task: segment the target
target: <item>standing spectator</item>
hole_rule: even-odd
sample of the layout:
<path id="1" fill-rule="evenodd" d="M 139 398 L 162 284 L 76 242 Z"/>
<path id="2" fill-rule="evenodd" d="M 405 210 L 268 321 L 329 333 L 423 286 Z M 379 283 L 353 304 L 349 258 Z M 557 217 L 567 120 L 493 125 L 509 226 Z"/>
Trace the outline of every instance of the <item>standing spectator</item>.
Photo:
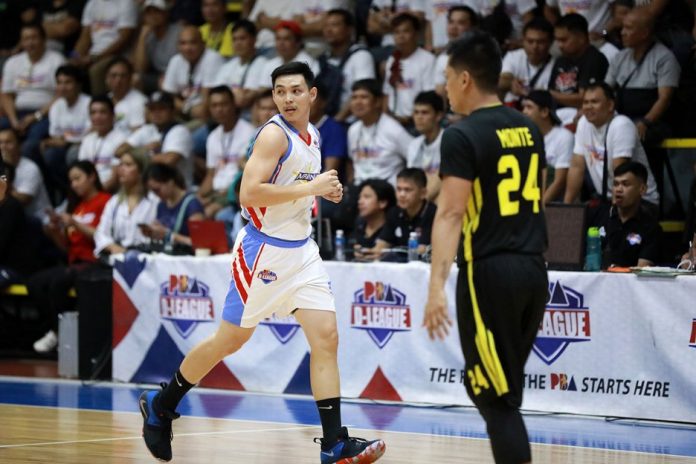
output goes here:
<path id="1" fill-rule="evenodd" d="M 161 88 L 174 96 L 177 112 L 187 120 L 195 119 L 201 122 L 206 120 L 207 116 L 206 102 L 208 89 L 213 86 L 217 73 L 222 66 L 224 61 L 218 53 L 206 48 L 199 31 L 195 26 L 185 26 L 181 31 L 179 37 L 178 53 L 169 62 Z"/>
<path id="2" fill-rule="evenodd" d="M 317 57 L 326 51 L 327 47 L 327 43 L 324 39 L 323 35 L 329 13 L 331 10 L 340 9 L 346 10 L 349 6 L 349 0 L 302 0 L 297 6 L 297 12 L 292 19 L 299 24 L 303 32 L 305 41 L 305 49 L 312 57 Z"/>
<path id="3" fill-rule="evenodd" d="M 364 250 L 374 248 L 386 222 L 387 213 L 393 208 L 396 202 L 394 187 L 383 179 L 368 179 L 361 184 L 358 189 L 359 194 L 357 207 L 358 214 L 349 244 L 353 246 L 354 261 L 365 261 Z"/>
<path id="4" fill-rule="evenodd" d="M 428 201 L 436 202 L 439 194 L 441 181 L 439 176 L 440 160 L 440 148 L 443 130 L 440 124 L 444 115 L 444 104 L 442 98 L 433 91 L 419 93 L 414 102 L 413 118 L 416 131 L 421 135 L 415 138 L 409 145 L 407 162 L 408 168 L 419 168 L 425 172 L 427 179 L 427 193 L 426 197 Z"/>
<path id="5" fill-rule="evenodd" d="M 42 270 L 27 279 L 28 294 L 42 315 L 41 319 L 48 322 L 49 328 L 48 332 L 34 343 L 33 347 L 36 352 L 45 353 L 54 350 L 58 342 L 58 315 L 71 307 L 68 295 L 69 290 L 74 287 L 78 275 L 90 269 L 95 262 L 93 237 L 105 206 L 110 197 L 102 188 L 98 175 L 93 164 L 88 161 L 77 161 L 71 165 L 68 171 L 70 180 L 70 189 L 67 210 L 62 213 L 53 215 L 49 229 L 54 240 L 68 254 L 68 266 L 61 265 Z"/>
<path id="6" fill-rule="evenodd" d="M 115 116 L 115 127 L 125 133 L 131 133 L 140 127 L 145 124 L 145 107 L 147 103 L 147 98 L 139 91 L 132 86 L 133 76 L 133 67 L 131 63 L 128 59 L 121 57 L 117 57 L 112 60 L 107 67 L 106 84 L 109 91 L 108 95 L 114 104 Z"/>
<path id="7" fill-rule="evenodd" d="M 291 21 L 280 21 L 274 29 L 276 38 L 275 43 L 277 56 L 269 60 L 266 66 L 264 73 L 262 86 L 268 88 L 272 88 L 271 75 L 272 71 L 282 65 L 294 61 L 305 62 L 310 68 L 316 77 L 319 73 L 320 69 L 316 60 L 303 50 L 303 32 L 298 23 Z"/>
<path id="8" fill-rule="evenodd" d="M 104 81 L 107 65 L 114 56 L 125 53 L 137 23 L 137 13 L 135 3 L 131 0 L 89 0 L 85 7 L 82 18 L 82 30 L 74 51 L 74 59 L 75 63 L 89 70 L 90 90 L 91 95 L 98 95 L 106 93 Z"/>
<path id="9" fill-rule="evenodd" d="M 543 199 L 544 204 L 554 201 L 562 201 L 565 192 L 567 176 L 573 154 L 574 142 L 574 134 L 562 126 L 560 120 L 555 112 L 555 105 L 549 92 L 542 90 L 534 90 L 522 99 L 523 112 L 536 124 L 544 137 L 544 142 L 546 157 L 546 188 Z"/>
<path id="10" fill-rule="evenodd" d="M 554 63 L 550 50 L 554 36 L 553 26 L 546 20 L 542 18 L 535 18 L 526 24 L 523 30 L 522 49 L 508 51 L 503 58 L 499 87 L 500 93 L 505 95 L 504 102 L 509 106 L 519 107 L 519 101 L 533 89 L 547 90 L 549 86 L 549 80 Z"/>
<path id="11" fill-rule="evenodd" d="M 118 176 L 116 170 L 118 163 L 116 151 L 125 142 L 127 134 L 116 128 L 113 102 L 108 97 L 102 96 L 92 98 L 89 107 L 89 114 L 92 130 L 84 139 L 80 147 L 78 159 L 91 161 L 95 166 L 101 183 L 106 190 L 110 192 L 115 191 L 118 185 Z"/>
<path id="12" fill-rule="evenodd" d="M 435 64 L 435 56 L 418 46 L 418 38 L 420 31 L 420 20 L 416 17 L 407 13 L 396 15 L 392 21 L 392 26 L 395 48 L 393 54 L 387 59 L 383 91 L 387 97 L 385 101 L 385 111 L 394 117 L 404 126 L 412 126 L 413 101 L 420 92 L 434 89 L 433 75 L 432 71 Z"/>
<path id="13" fill-rule="evenodd" d="M 46 117 L 55 95 L 55 71 L 64 63 L 64 57 L 55 51 L 47 50 L 45 33 L 41 25 L 22 25 L 20 43 L 24 51 L 10 58 L 5 62 L 2 74 L 2 93 L 0 97 L 5 116 L 0 119 L 0 130 L 11 127 L 26 138 L 21 148 L 22 156 L 30 158 L 38 164 L 42 164 L 39 149 L 40 140 L 48 135 L 49 122 Z"/>
<path id="14" fill-rule="evenodd" d="M 207 48 L 213 50 L 226 59 L 231 58 L 235 53 L 232 34 L 233 35 L 232 24 L 227 21 L 226 14 L 227 3 L 226 0 L 202 0 L 202 15 L 205 21 L 199 28 L 203 40 Z"/>
<path id="15" fill-rule="evenodd" d="M 67 55 L 72 51 L 80 34 L 80 23 L 85 3 L 84 0 L 43 0 L 39 3 L 43 29 L 46 31 L 48 48 Z"/>
<path id="16" fill-rule="evenodd" d="M 352 113 L 357 119 L 350 127 L 348 133 L 349 155 L 352 167 L 347 176 L 348 183 L 357 185 L 370 178 L 379 178 L 384 179 L 395 185 L 397 173 L 406 165 L 406 159 L 409 145 L 412 139 L 411 135 L 392 117 L 383 113 L 383 94 L 378 81 L 371 79 L 366 79 L 355 82 L 352 87 L 351 108 Z"/>
<path id="17" fill-rule="evenodd" d="M 170 22 L 169 8 L 165 0 L 145 0 L 142 23 L 133 53 L 133 64 L 135 72 L 135 84 L 148 95 L 160 88 L 163 77 L 169 62 L 177 53 L 178 41 L 182 25 L 177 22 Z"/>
<path id="18" fill-rule="evenodd" d="M 446 32 L 449 43 L 460 37 L 464 33 L 477 27 L 479 18 L 475 11 L 468 6 L 465 5 L 451 6 L 447 13 L 447 21 Z M 434 69 L 434 81 L 436 92 L 444 98 L 446 98 L 445 85 L 445 71 L 449 57 L 445 50 L 442 50 L 437 57 Z"/>

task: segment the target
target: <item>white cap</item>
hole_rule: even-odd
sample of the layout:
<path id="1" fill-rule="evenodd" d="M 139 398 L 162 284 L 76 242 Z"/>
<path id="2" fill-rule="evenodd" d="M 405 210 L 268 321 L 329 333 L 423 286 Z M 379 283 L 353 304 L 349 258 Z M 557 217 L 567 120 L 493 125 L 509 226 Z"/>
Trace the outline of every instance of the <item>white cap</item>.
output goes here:
<path id="1" fill-rule="evenodd" d="M 148 7 L 152 7 L 165 11 L 169 9 L 169 5 L 167 4 L 166 0 L 146 0 L 143 4 L 143 9 L 146 9 Z"/>

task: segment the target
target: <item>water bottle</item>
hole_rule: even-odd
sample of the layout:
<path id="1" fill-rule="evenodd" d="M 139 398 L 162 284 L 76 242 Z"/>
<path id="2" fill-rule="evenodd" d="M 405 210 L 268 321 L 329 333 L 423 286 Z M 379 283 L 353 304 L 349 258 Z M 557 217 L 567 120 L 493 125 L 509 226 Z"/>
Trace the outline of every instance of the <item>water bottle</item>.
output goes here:
<path id="1" fill-rule="evenodd" d="M 334 259 L 337 261 L 346 261 L 345 252 L 345 238 L 343 230 L 339 229 L 340 230 L 336 230 L 334 247 L 335 255 Z"/>
<path id="2" fill-rule="evenodd" d="M 410 232 L 409 236 L 408 245 L 408 261 L 417 261 L 419 258 L 418 248 L 419 244 L 418 239 L 418 232 Z"/>
<path id="3" fill-rule="evenodd" d="M 601 268 L 602 255 L 601 246 L 600 232 L 598 227 L 589 227 L 587 234 L 587 241 L 586 256 L 584 270 L 587 271 L 591 271 L 595 272 L 600 270 Z"/>

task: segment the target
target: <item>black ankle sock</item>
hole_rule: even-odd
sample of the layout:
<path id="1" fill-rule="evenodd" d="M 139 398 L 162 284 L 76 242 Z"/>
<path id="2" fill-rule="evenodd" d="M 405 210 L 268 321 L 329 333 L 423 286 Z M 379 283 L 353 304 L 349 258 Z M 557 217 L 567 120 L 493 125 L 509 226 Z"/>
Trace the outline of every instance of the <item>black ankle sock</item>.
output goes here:
<path id="1" fill-rule="evenodd" d="M 318 409 L 322 426 L 324 442 L 328 448 L 334 445 L 338 438 L 341 431 L 340 397 L 321 400 L 316 402 Z"/>
<path id="2" fill-rule="evenodd" d="M 183 376 L 179 369 L 174 375 L 168 384 L 159 395 L 159 406 L 164 409 L 171 411 L 175 411 L 183 396 L 195 385 L 188 382 Z"/>

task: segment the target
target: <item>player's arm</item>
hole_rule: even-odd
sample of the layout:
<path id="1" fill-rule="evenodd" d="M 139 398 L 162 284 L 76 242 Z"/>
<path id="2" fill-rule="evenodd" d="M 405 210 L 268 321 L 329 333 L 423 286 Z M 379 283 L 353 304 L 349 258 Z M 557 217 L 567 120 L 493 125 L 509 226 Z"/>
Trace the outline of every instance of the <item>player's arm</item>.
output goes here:
<path id="1" fill-rule="evenodd" d="M 265 207 L 290 202 L 308 196 L 327 195 L 334 194 L 342 189 L 335 170 L 328 171 L 319 175 L 309 182 L 305 183 L 296 183 L 289 185 L 278 185 L 268 182 L 277 166 L 278 162 L 288 148 L 287 138 L 283 130 L 275 124 L 267 124 L 259 134 L 250 157 L 245 167 L 240 188 L 240 203 L 246 207 Z"/>
<path id="2" fill-rule="evenodd" d="M 569 171 L 568 170 L 567 183 L 564 198 L 564 203 L 574 203 L 577 199 L 581 191 L 585 170 L 585 160 L 583 155 L 574 154 L 571 161 L 571 165 Z"/>

